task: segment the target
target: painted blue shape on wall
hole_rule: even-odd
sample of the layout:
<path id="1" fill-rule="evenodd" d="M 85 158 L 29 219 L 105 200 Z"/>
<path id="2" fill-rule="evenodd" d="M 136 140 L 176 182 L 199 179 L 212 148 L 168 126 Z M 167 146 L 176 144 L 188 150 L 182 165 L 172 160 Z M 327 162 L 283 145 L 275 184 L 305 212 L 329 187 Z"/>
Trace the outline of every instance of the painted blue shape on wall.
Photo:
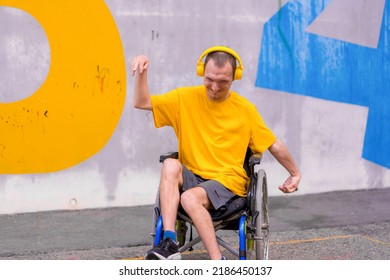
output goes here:
<path id="1" fill-rule="evenodd" d="M 303 0 L 301 1 L 290 1 L 273 17 L 265 24 L 258 67 L 256 86 L 307 96 L 368 107 L 369 110 L 364 145 L 362 157 L 390 169 L 390 26 L 389 22 L 390 8 L 389 1 L 386 1 L 378 46 L 376 49 L 362 46 L 305 32 L 307 27 L 324 9 L 331 1 L 319 1 Z"/>

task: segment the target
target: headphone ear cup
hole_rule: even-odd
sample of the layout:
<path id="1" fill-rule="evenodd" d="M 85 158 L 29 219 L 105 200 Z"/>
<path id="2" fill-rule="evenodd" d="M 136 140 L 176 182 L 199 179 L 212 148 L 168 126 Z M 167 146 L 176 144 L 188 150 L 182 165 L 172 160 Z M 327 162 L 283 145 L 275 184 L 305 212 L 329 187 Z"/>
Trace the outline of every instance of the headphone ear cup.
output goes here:
<path id="1" fill-rule="evenodd" d="M 242 68 L 238 67 L 237 67 L 235 71 L 234 79 L 236 80 L 240 80 L 242 77 Z"/>
<path id="2" fill-rule="evenodd" d="M 197 69 L 197 75 L 202 77 L 203 75 L 204 77 L 204 64 L 203 62 L 199 62 L 197 65 L 196 71 Z"/>

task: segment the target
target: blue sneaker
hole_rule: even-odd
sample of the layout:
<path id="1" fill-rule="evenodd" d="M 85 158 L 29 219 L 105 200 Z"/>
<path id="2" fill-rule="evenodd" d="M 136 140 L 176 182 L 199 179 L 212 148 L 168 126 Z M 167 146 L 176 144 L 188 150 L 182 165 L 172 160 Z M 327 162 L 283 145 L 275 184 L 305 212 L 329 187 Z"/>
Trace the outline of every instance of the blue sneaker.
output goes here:
<path id="1" fill-rule="evenodd" d="M 164 238 L 158 245 L 154 247 L 146 253 L 145 257 L 145 260 L 179 260 L 181 259 L 181 255 L 179 251 L 179 247 L 177 242 L 176 242 L 170 238 Z"/>

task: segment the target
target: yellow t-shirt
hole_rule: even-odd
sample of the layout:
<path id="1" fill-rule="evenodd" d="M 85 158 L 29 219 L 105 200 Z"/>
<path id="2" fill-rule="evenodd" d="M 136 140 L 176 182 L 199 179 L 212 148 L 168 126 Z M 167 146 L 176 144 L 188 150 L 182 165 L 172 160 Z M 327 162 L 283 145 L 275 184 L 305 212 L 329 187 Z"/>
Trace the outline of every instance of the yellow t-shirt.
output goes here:
<path id="1" fill-rule="evenodd" d="M 249 180 L 243 167 L 246 151 L 249 146 L 253 152 L 258 152 L 262 153 L 266 150 L 275 142 L 276 138 L 269 128 L 265 125 L 255 106 L 232 90 L 230 97 L 224 101 L 218 102 L 209 100 L 204 86 L 195 86 L 178 88 L 162 95 L 151 95 L 155 127 L 172 126 L 178 139 L 179 160 L 190 170 L 205 179 L 216 180 L 234 193 L 240 196 L 246 196 Z"/>

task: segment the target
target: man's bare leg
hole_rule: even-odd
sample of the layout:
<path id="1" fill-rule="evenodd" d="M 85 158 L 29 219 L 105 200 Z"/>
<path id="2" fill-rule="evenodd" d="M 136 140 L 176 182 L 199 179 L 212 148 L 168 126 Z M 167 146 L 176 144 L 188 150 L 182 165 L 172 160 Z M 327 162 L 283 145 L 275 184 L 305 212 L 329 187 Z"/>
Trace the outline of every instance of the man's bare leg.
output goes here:
<path id="1" fill-rule="evenodd" d="M 164 230 L 175 231 L 175 225 L 178 207 L 179 206 L 180 198 L 179 188 L 183 185 L 182 168 L 181 164 L 178 160 L 174 159 L 166 159 L 163 163 L 161 171 L 160 185 L 159 188 L 160 194 L 160 198 L 161 212 L 163 219 Z"/>
<path id="2" fill-rule="evenodd" d="M 162 165 L 159 194 L 160 201 L 161 213 L 163 219 L 164 235 L 165 238 L 156 246 L 155 246 L 146 253 L 144 258 L 147 260 L 174 260 L 181 259 L 181 256 L 178 245 L 174 237 L 176 217 L 179 203 L 179 196 L 180 198 L 179 188 L 182 184 L 182 167 L 179 161 L 172 159 L 166 159 Z"/>
<path id="3" fill-rule="evenodd" d="M 185 211 L 189 215 L 193 222 L 196 228 L 209 255 L 210 259 L 216 260 L 220 260 L 222 256 L 218 245 L 215 233 L 214 228 L 210 214 L 208 210 L 212 207 L 206 192 L 202 187 L 196 187 L 191 189 L 184 192 L 181 196 L 181 203 Z"/>

